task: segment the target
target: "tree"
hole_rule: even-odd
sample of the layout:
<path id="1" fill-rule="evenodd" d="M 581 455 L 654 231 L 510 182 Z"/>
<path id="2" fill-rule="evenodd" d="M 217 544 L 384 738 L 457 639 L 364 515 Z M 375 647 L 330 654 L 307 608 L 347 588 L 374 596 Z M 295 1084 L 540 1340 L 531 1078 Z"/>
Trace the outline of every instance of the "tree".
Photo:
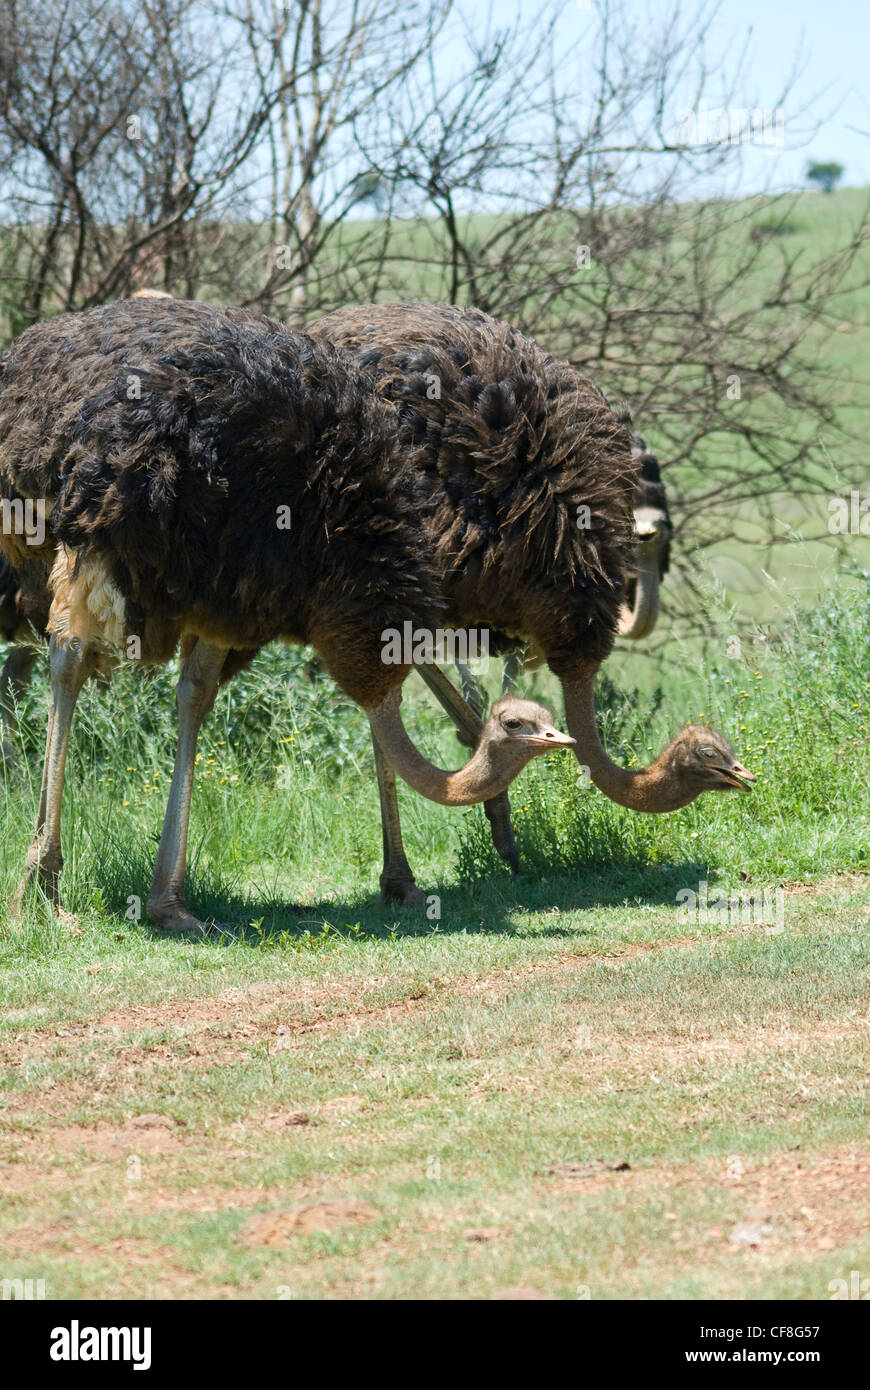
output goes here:
<path id="1" fill-rule="evenodd" d="M 817 184 L 824 193 L 831 193 L 844 174 L 844 166 L 837 162 L 810 162 L 807 169 L 806 177 L 809 182 Z"/>
<path id="2" fill-rule="evenodd" d="M 52 311 L 87 307 L 152 283 L 196 295 L 207 258 L 216 255 L 239 203 L 249 161 L 281 91 L 253 82 L 237 88 L 231 80 L 232 47 L 241 37 L 228 25 L 216 32 L 208 8 L 197 0 L 77 0 L 0 0 L 0 202 L 3 208 L 3 305 L 12 331 Z"/>
<path id="3" fill-rule="evenodd" d="M 612 398 L 623 397 L 665 466 L 684 586 L 670 585 L 670 612 L 699 613 L 699 551 L 731 537 L 745 541 L 748 515 L 756 547 L 787 536 L 788 500 L 826 488 L 835 458 L 841 487 L 860 486 L 860 450 L 842 431 L 838 406 L 846 400 L 854 421 L 865 400 L 861 385 L 826 373 L 824 333 L 846 327 L 870 233 L 865 209 L 835 247 L 790 248 L 785 239 L 750 236 L 760 214 L 784 226 L 793 202 L 787 196 L 738 198 L 744 144 L 764 138 L 765 116 L 747 85 L 748 57 L 738 44 L 710 53 L 711 0 L 688 12 L 672 0 L 639 39 L 631 0 L 598 0 L 582 10 L 567 0 L 539 0 L 539 8 L 479 7 L 470 0 L 222 0 L 22 0 L 0 2 L 0 340 L 47 313 L 95 304 L 149 284 L 188 296 L 252 305 L 298 326 L 341 304 L 414 298 L 476 304 L 520 328 L 597 380 Z M 772 106 L 799 116 L 787 79 Z"/>

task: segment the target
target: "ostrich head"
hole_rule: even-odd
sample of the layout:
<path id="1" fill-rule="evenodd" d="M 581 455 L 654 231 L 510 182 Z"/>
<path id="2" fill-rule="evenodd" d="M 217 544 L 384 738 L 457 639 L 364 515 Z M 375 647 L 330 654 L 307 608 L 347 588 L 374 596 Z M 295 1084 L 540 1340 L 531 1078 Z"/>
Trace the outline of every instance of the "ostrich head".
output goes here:
<path id="1" fill-rule="evenodd" d="M 548 752 L 576 746 L 574 738 L 561 733 L 555 726 L 552 712 L 532 701 L 510 696 L 493 703 L 478 746 L 487 741 L 507 761 L 515 757 L 521 766 L 531 758 Z"/>
<path id="2" fill-rule="evenodd" d="M 556 727 L 551 712 L 532 701 L 509 696 L 494 703 L 480 734 L 474 753 L 462 769 L 449 773 L 431 765 L 416 749 L 404 729 L 399 711 L 399 690 L 394 690 L 380 706 L 367 710 L 374 734 L 388 758 L 409 785 L 427 798 L 448 805 L 466 805 L 490 799 L 508 786 L 530 760 L 545 753 L 575 747 L 575 738 L 562 734 Z"/>
<path id="3" fill-rule="evenodd" d="M 571 677 L 563 680 L 568 728 L 577 741 L 576 755 L 581 764 L 588 767 L 592 781 L 611 799 L 631 809 L 652 813 L 669 812 L 685 806 L 705 792 L 735 789 L 746 791 L 757 778 L 739 762 L 727 741 L 715 731 L 705 726 L 689 725 L 683 728 L 649 766 L 627 769 L 613 762 L 602 745 L 595 715 L 594 685 L 599 663 L 581 659 L 576 665 Z"/>
<path id="4" fill-rule="evenodd" d="M 633 506 L 636 537 L 633 572 L 627 587 L 627 601 L 621 610 L 617 630 L 621 636 L 635 640 L 646 637 L 655 627 L 659 608 L 659 584 L 667 570 L 672 529 L 658 459 L 648 450 L 641 436 L 634 435 L 632 457 L 637 473 Z"/>
<path id="5" fill-rule="evenodd" d="M 705 726 L 688 725 L 679 732 L 661 755 L 669 776 L 693 793 L 691 799 L 702 792 L 738 789 L 747 793 L 756 777 L 739 762 L 727 741 L 715 731 Z"/>

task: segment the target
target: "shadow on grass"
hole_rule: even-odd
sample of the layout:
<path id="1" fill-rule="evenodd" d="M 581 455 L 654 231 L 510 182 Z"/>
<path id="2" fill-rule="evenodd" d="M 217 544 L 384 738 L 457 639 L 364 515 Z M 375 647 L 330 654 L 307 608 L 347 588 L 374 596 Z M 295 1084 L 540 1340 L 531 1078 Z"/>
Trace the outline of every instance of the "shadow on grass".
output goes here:
<path id="1" fill-rule="evenodd" d="M 330 936 L 363 940 L 485 932 L 509 936 L 576 937 L 585 933 L 581 924 L 557 922 L 524 926 L 523 916 L 637 906 L 675 906 L 677 891 L 710 876 L 710 869 L 698 860 L 653 865 L 628 858 L 620 863 L 513 876 L 499 869 L 470 883 L 421 885 L 428 898 L 424 905 L 381 904 L 376 894 L 364 891 L 297 904 L 266 888 L 258 895 L 225 882 L 217 869 L 202 865 L 194 853 L 187 876 L 187 903 L 201 919 L 231 926 L 236 939 L 248 945 L 268 944 L 311 945 Z M 144 910 L 152 865 L 148 846 L 138 845 L 132 849 L 118 841 L 105 846 L 95 875 L 103 908 L 134 924 L 154 938 L 171 939 L 171 934 L 147 921 Z M 217 933 L 201 939 L 203 945 L 226 946 L 228 938 Z"/>

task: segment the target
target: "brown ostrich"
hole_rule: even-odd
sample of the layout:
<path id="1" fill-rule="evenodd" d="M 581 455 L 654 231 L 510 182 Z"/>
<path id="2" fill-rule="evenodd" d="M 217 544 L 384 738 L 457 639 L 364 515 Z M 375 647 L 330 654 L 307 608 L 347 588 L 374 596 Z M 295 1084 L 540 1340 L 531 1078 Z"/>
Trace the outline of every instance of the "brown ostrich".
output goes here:
<path id="1" fill-rule="evenodd" d="M 632 455 L 636 473 L 632 506 L 636 536 L 632 554 L 632 573 L 626 584 L 626 598 L 618 619 L 618 635 L 631 640 L 646 637 L 655 625 L 659 607 L 659 582 L 667 571 L 671 525 L 657 458 L 647 450 L 642 437 L 633 436 Z M 456 724 L 462 743 L 474 748 L 485 706 L 485 695 L 461 660 L 458 664 L 465 700 L 433 664 L 420 671 Z M 14 710 L 25 689 L 35 662 L 36 651 L 30 645 L 10 653 L 0 679 L 0 719 L 6 709 L 6 735 L 14 733 Z M 517 873 L 520 869 L 507 792 L 484 803 L 497 850 Z M 398 826 L 398 810 L 393 783 L 375 740 L 375 760 L 381 802 L 385 844 L 401 843 L 401 829 L 388 829 Z M 524 663 L 524 647 L 504 645 L 505 675 L 502 694 L 515 694 L 515 680 Z M 167 292 L 143 287 L 129 297 L 173 299 Z M 423 900 L 415 888 L 405 892 L 406 876 L 403 869 L 399 876 L 398 896 Z M 396 874 L 386 871 L 382 876 L 382 895 L 387 901 L 395 895 L 390 885 Z M 0 741 L 0 757 L 9 762 L 13 751 L 8 736 Z M 43 593 L 44 625 L 48 612 L 47 574 Z M 12 591 L 19 585 L 12 571 L 6 587 Z M 26 629 L 31 638 L 34 618 Z M 0 570 L 0 593 L 5 578 Z"/>
<path id="2" fill-rule="evenodd" d="M 16 729 L 16 709 L 27 688 L 38 655 L 37 638 L 46 631 L 49 600 L 46 568 L 42 562 L 23 561 L 20 570 L 13 567 L 4 555 L 0 552 L 0 639 L 13 645 L 0 672 L 0 764 L 10 764 L 13 759 L 12 737 Z M 23 582 L 21 570 L 26 575 Z"/>
<path id="3" fill-rule="evenodd" d="M 398 702 L 410 665 L 385 661 L 383 633 L 409 622 L 430 631 L 442 613 L 435 568 L 421 532 L 408 461 L 397 449 L 395 412 L 378 397 L 350 354 L 251 313 L 150 297 L 54 318 L 24 332 L 5 357 L 0 378 L 0 497 L 44 500 L 51 509 L 44 545 L 28 555 L 21 535 L 3 532 L 0 545 L 14 566 L 49 562 L 51 690 L 46 755 L 37 825 L 16 903 L 34 875 L 59 911 L 61 795 L 71 722 L 79 689 L 107 651 L 131 654 L 148 665 L 168 660 L 180 643 L 183 662 L 178 688 L 179 740 L 169 799 L 147 910 L 151 919 L 173 930 L 204 930 L 183 899 L 187 833 L 197 735 L 220 684 L 272 639 L 312 643 L 343 690 L 362 705 L 392 764 L 416 791 L 447 804 L 469 804 L 501 792 L 533 756 L 574 742 L 557 731 L 548 712 L 531 702 L 510 700 L 495 705 L 471 759 L 456 773 L 428 764 L 404 733 Z"/>
<path id="4" fill-rule="evenodd" d="M 37 638 L 46 635 L 50 602 L 49 585 L 49 568 L 43 563 L 24 560 L 19 563 L 25 571 L 25 580 L 0 551 L 0 640 L 13 644 L 0 673 L 0 763 L 11 764 L 14 758 L 12 738 L 16 730 L 16 709 L 29 684 L 38 655 Z M 147 298 L 172 299 L 166 292 L 147 288 L 136 290 L 130 297 L 134 299 Z"/>
<path id="5" fill-rule="evenodd" d="M 668 570 L 672 527 L 658 460 L 639 435 L 633 435 L 632 458 L 635 470 L 632 506 L 635 533 L 627 573 L 625 601 L 621 607 L 617 625 L 618 636 L 638 641 L 648 636 L 656 626 L 659 610 L 659 586 Z M 431 687 L 457 723 L 461 742 L 473 747 L 473 734 L 486 707 L 486 695 L 465 663 L 457 661 L 464 697 L 464 709 L 456 705 L 456 693 L 449 682 L 435 683 L 440 672 L 432 672 Z M 508 795 L 505 791 L 499 797 L 484 803 L 496 848 L 515 873 L 521 871 L 512 824 Z M 515 694 L 517 676 L 527 664 L 525 645 L 505 646 L 502 695 Z M 478 721 L 468 720 L 473 713 Z"/>
<path id="6" fill-rule="evenodd" d="M 403 304 L 342 309 L 317 322 L 311 332 L 355 351 L 362 368 L 375 374 L 380 392 L 396 406 L 402 443 L 451 628 L 487 627 L 498 641 L 528 642 L 562 681 L 569 730 L 576 740 L 576 757 L 609 798 L 634 810 L 659 813 L 683 807 L 705 791 L 746 790 L 753 779 L 720 735 L 699 725 L 683 728 L 649 767 L 628 770 L 612 762 L 601 743 L 594 708 L 594 679 L 626 613 L 626 581 L 642 584 L 644 576 L 631 568 L 636 537 L 631 514 L 637 478 L 628 419 L 612 410 L 597 386 L 510 327 L 479 311 L 443 305 Z M 420 896 L 403 851 L 389 772 L 379 771 L 385 814 L 385 893 L 411 901 Z M 379 741 L 388 761 L 404 755 L 401 736 L 394 732 Z M 480 727 L 454 703 L 453 715 L 471 734 Z M 501 816 L 502 852 L 509 858 L 508 825 Z M 445 678 L 444 703 L 450 705 L 452 688 Z"/>
<path id="7" fill-rule="evenodd" d="M 659 585 L 668 570 L 672 528 L 658 460 L 639 435 L 634 435 L 632 442 L 632 457 L 636 472 L 632 505 L 635 534 L 636 538 L 627 579 L 625 605 L 621 611 L 617 629 L 620 636 L 637 640 L 647 637 L 656 625 L 659 609 Z"/>

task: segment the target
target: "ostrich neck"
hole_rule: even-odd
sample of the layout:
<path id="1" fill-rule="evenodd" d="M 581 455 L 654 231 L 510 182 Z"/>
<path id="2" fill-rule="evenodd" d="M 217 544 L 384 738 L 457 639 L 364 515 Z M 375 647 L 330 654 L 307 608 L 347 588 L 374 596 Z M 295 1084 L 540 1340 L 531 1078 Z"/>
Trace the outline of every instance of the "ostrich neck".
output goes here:
<path id="1" fill-rule="evenodd" d="M 403 726 L 399 710 L 399 691 L 394 691 L 379 706 L 366 710 L 375 737 L 386 756 L 400 776 L 416 791 L 430 800 L 449 806 L 468 805 L 487 800 L 505 789 L 521 769 L 524 761 L 515 757 L 508 763 L 498 757 L 496 749 L 486 741 L 480 743 L 472 756 L 460 770 L 451 772 L 440 769 L 426 760 L 412 742 Z"/>
<path id="2" fill-rule="evenodd" d="M 601 742 L 594 710 L 594 679 L 597 663 L 588 663 L 587 669 L 579 679 L 563 682 L 568 730 L 577 741 L 576 752 L 579 763 L 589 768 L 590 778 L 601 791 L 616 803 L 637 811 L 659 813 L 676 810 L 693 800 L 698 792 L 683 785 L 663 754 L 646 768 L 634 770 L 625 769 L 610 760 Z"/>
<path id="3" fill-rule="evenodd" d="M 623 606 L 620 612 L 618 631 L 620 636 L 634 640 L 645 637 L 655 626 L 659 609 L 659 557 L 657 552 L 651 556 L 641 551 L 636 563 L 636 576 L 634 602 L 631 609 Z"/>

